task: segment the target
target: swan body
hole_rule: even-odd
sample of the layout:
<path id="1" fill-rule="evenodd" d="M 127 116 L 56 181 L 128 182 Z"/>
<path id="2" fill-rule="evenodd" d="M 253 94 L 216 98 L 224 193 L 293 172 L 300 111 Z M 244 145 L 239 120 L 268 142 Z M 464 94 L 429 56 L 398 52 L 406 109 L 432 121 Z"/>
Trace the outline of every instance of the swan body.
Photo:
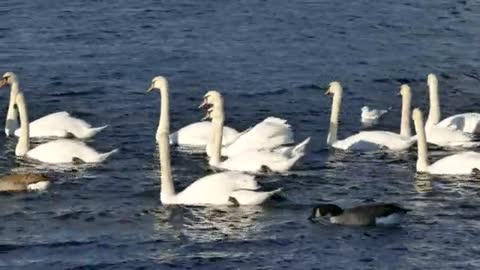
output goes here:
<path id="1" fill-rule="evenodd" d="M 480 169 L 480 153 L 470 151 L 452 155 L 443 158 L 430 165 L 428 161 L 428 152 L 426 136 L 423 121 L 423 117 L 422 113 L 419 109 L 415 109 L 412 116 L 414 120 L 418 139 L 418 155 L 416 168 L 418 172 L 423 172 L 431 174 L 446 175 L 471 175 L 474 169 Z"/>
<path id="2" fill-rule="evenodd" d="M 178 193 L 175 192 L 170 161 L 169 140 L 169 129 L 170 125 L 169 108 L 169 92 L 167 80 L 161 76 L 153 78 L 151 86 L 147 92 L 159 88 L 161 96 L 161 109 L 159 125 L 157 132 L 160 153 L 161 171 L 161 188 L 160 199 L 163 204 L 207 205 L 249 205 L 260 204 L 282 189 L 264 192 L 259 190 L 259 185 L 253 176 L 237 172 L 226 172 L 210 175 L 199 179 L 195 181 L 182 191 Z"/>
<path id="3" fill-rule="evenodd" d="M 274 172 L 287 172 L 305 153 L 305 147 L 310 142 L 310 137 L 296 146 L 291 148 L 284 148 L 279 152 L 269 149 L 248 149 L 229 157 L 223 161 L 220 160 L 221 152 L 223 123 L 225 118 L 223 106 L 224 103 L 223 98 L 218 91 L 210 91 L 204 96 L 212 106 L 208 111 L 207 118 L 212 118 L 212 126 L 211 139 L 208 145 L 211 152 L 209 163 L 213 167 L 227 170 L 231 170 L 255 173 L 267 170 Z"/>
<path id="4" fill-rule="evenodd" d="M 173 133 L 169 136 L 171 145 L 176 145 L 198 147 L 205 147 L 208 143 L 209 138 L 211 131 L 211 122 L 207 121 L 203 121 L 190 124 L 184 127 Z M 238 136 L 239 132 L 232 128 L 225 126 L 223 132 L 223 145 L 228 145 L 232 143 Z"/>
<path id="5" fill-rule="evenodd" d="M 282 145 L 293 143 L 293 133 L 289 124 L 283 119 L 275 117 L 268 117 L 261 122 L 240 134 L 232 143 L 222 148 L 221 155 L 229 157 L 234 156 L 245 151 L 262 150 L 266 150 L 273 149 Z M 210 157 L 211 152 L 207 143 L 207 153 Z"/>
<path id="6" fill-rule="evenodd" d="M 90 163 L 101 162 L 117 151 L 116 149 L 107 153 L 99 153 L 84 143 L 79 141 L 66 139 L 60 139 L 41 144 L 30 150 L 29 137 L 29 126 L 27 106 L 22 92 L 18 92 L 16 96 L 16 103 L 20 112 L 21 133 L 14 153 L 18 156 L 24 156 L 46 163 L 68 163 L 83 162 Z"/>
<path id="7" fill-rule="evenodd" d="M 440 124 L 441 113 L 440 110 L 440 102 L 438 90 L 438 78 L 433 74 L 429 74 L 427 80 L 429 88 L 429 101 L 430 105 L 429 112 L 425 127 L 426 137 L 427 141 L 440 146 L 453 147 L 472 147 L 480 145 L 479 143 L 473 142 L 474 137 L 469 134 L 464 132 L 464 130 L 470 132 L 476 130 L 475 116 L 469 120 L 459 115 L 453 116 L 444 120 L 442 124 Z M 473 114 L 465 114 L 472 116 Z"/>
<path id="8" fill-rule="evenodd" d="M 382 116 L 389 111 L 387 110 L 371 109 L 367 106 L 365 106 L 361 108 L 361 122 L 364 123 L 370 123 L 378 121 L 381 116 Z"/>
<path id="9" fill-rule="evenodd" d="M 109 126 L 108 125 L 100 127 L 92 128 L 90 124 L 83 120 L 71 116 L 68 112 L 63 111 L 50 114 L 40 118 L 30 123 L 30 137 L 59 137 L 63 138 L 71 136 L 81 139 L 86 139 L 95 136 L 99 132 Z M 15 136 L 20 136 L 20 131 L 18 128 L 15 132 Z"/>
<path id="10" fill-rule="evenodd" d="M 42 174 L 34 173 L 29 173 L 25 174 L 21 173 L 12 173 L 14 174 L 7 175 L 0 178 L 0 192 L 13 192 L 36 191 L 42 191 L 47 189 L 50 184 L 48 177 Z"/>
<path id="11" fill-rule="evenodd" d="M 480 113 L 463 113 L 461 114 L 453 115 L 439 122 L 436 126 L 450 128 L 468 133 L 480 133 Z"/>
<path id="12" fill-rule="evenodd" d="M 337 140 L 337 133 L 341 102 L 343 90 L 339 82 L 331 82 L 326 94 L 333 94 L 332 108 L 329 132 L 327 139 L 327 144 L 337 149 L 359 151 L 371 151 L 383 149 L 387 149 L 395 151 L 405 150 L 415 143 L 416 137 L 411 137 L 409 120 L 411 95 L 410 88 L 406 85 L 402 85 L 400 92 L 402 96 L 402 111 L 401 130 L 400 134 L 384 131 L 363 131 L 342 140 Z"/>
<path id="13" fill-rule="evenodd" d="M 81 119 L 73 117 L 68 112 L 56 112 L 38 119 L 30 123 L 30 137 L 68 137 L 73 136 L 77 138 L 84 139 L 92 137 L 97 133 L 107 127 L 107 126 L 92 128 L 90 124 Z M 3 75 L 3 81 L 0 85 L 0 87 L 7 84 L 11 85 L 10 98 L 5 127 L 5 132 L 7 136 L 13 135 L 20 136 L 20 130 L 18 129 L 17 114 L 15 107 L 15 100 L 16 94 L 20 91 L 18 77 L 12 72 L 8 72 Z"/>

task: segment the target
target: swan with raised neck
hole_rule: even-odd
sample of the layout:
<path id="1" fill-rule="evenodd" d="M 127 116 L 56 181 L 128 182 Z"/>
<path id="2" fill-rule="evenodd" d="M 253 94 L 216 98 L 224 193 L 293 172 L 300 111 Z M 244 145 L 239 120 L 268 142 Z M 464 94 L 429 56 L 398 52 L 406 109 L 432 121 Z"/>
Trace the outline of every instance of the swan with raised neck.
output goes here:
<path id="1" fill-rule="evenodd" d="M 0 81 L 0 88 L 6 85 L 11 85 L 11 89 L 10 93 L 9 104 L 5 124 L 5 133 L 7 137 L 14 135 L 15 130 L 18 128 L 18 112 L 15 106 L 15 99 L 16 95 L 20 90 L 19 82 L 16 75 L 12 72 L 6 72 Z"/>
<path id="2" fill-rule="evenodd" d="M 168 99 L 169 93 L 167 80 L 162 76 L 158 76 L 153 79 L 150 87 L 147 92 L 157 89 L 160 91 L 161 99 L 160 119 L 157 131 L 160 156 L 161 178 L 161 186 L 160 199 L 163 204 L 210 205 L 249 205 L 260 204 L 269 198 L 274 194 L 280 191 L 280 189 L 266 192 L 257 191 L 259 187 L 253 176 L 237 172 L 227 172 L 219 173 L 203 177 L 195 181 L 182 191 L 178 193 L 175 192 L 174 184 L 172 176 L 169 140 L 170 121 L 169 112 L 169 103 Z"/>

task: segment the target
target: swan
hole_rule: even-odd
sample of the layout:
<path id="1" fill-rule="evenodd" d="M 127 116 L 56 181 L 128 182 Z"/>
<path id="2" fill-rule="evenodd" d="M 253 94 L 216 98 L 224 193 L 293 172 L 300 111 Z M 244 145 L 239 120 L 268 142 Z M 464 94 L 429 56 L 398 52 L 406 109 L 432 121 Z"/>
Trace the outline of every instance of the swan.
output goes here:
<path id="1" fill-rule="evenodd" d="M 368 124 L 377 122 L 381 116 L 382 116 L 389 111 L 387 110 L 371 109 L 367 106 L 363 106 L 361 109 L 361 121 L 362 123 L 366 123 Z"/>
<path id="2" fill-rule="evenodd" d="M 207 145 L 209 136 L 211 131 L 211 123 L 208 121 L 202 121 L 200 122 L 192 123 L 180 129 L 173 133 L 169 137 L 169 143 L 172 145 L 176 145 L 190 147 L 204 147 Z M 230 127 L 224 126 L 223 139 L 224 145 L 227 145 L 234 141 L 238 136 L 239 132 L 234 129 Z M 153 89 L 161 87 L 166 87 L 167 91 L 169 90 L 168 82 L 166 78 L 161 76 L 158 76 L 154 78 L 153 77 L 151 85 L 147 91 L 151 91 Z M 156 136 L 156 141 L 159 142 L 160 124 L 157 129 Z M 157 82 L 157 78 L 159 79 Z"/>
<path id="3" fill-rule="evenodd" d="M 149 92 L 154 89 L 159 89 L 161 97 L 161 108 L 159 125 L 157 135 L 160 153 L 161 171 L 161 188 L 160 199 L 163 204 L 205 205 L 253 205 L 260 204 L 282 189 L 265 192 L 258 191 L 259 185 L 254 176 L 234 171 L 218 173 L 200 178 L 178 193 L 175 192 L 174 183 L 172 177 L 169 146 L 169 128 L 170 124 L 169 115 L 169 111 L 168 86 L 167 81 L 164 77 L 158 76 L 154 78 L 154 85 L 147 91 Z"/>
<path id="4" fill-rule="evenodd" d="M 468 133 L 480 133 L 480 113 L 467 113 L 457 114 L 440 121 L 441 115 L 440 104 L 439 100 L 438 87 L 438 80 L 436 74 L 429 74 L 427 80 L 429 88 L 430 98 L 430 109 L 427 121 L 427 126 L 436 125 L 440 127 L 446 127 L 461 131 Z"/>
<path id="5" fill-rule="evenodd" d="M 413 112 L 412 118 L 413 118 L 418 140 L 417 142 L 418 146 L 418 154 L 416 166 L 417 172 L 427 173 L 437 175 L 469 175 L 480 168 L 480 153 L 469 151 L 464 152 L 448 156 L 441 159 L 432 164 L 429 164 L 428 159 L 428 150 L 425 130 L 423 120 L 423 115 L 420 109 L 416 108 Z"/>
<path id="6" fill-rule="evenodd" d="M 263 150 L 278 148 L 280 146 L 293 143 L 293 133 L 289 124 L 283 119 L 275 117 L 267 117 L 266 119 L 254 126 L 242 132 L 233 142 L 226 146 L 222 147 L 221 154 L 223 156 L 231 157 L 246 151 Z M 217 91 L 208 91 L 204 96 L 204 101 L 199 107 L 204 107 L 212 104 L 220 98 L 218 96 L 221 94 Z M 206 151 L 208 156 L 212 155 L 211 145 L 207 143 Z M 293 148 L 286 148 L 286 151 Z"/>
<path id="7" fill-rule="evenodd" d="M 53 113 L 38 119 L 30 123 L 30 137 L 75 137 L 81 139 L 85 139 L 93 137 L 97 133 L 109 126 L 104 126 L 92 128 L 90 124 L 81 119 L 76 118 L 71 116 L 68 112 L 63 111 L 59 112 Z M 12 72 L 6 72 L 0 82 L 0 88 L 6 85 L 11 85 L 10 98 L 5 127 L 5 132 L 7 136 L 13 135 L 20 136 L 20 130 L 18 129 L 17 114 L 15 107 L 15 100 L 16 94 L 20 91 L 18 77 Z"/>
<path id="8" fill-rule="evenodd" d="M 209 163 L 212 167 L 221 169 L 255 173 L 268 171 L 269 172 L 277 172 L 282 173 L 288 171 L 305 153 L 305 149 L 311 139 L 309 138 L 294 147 L 289 151 L 285 150 L 279 152 L 269 149 L 257 150 L 259 149 L 250 149 L 229 157 L 225 160 L 221 162 L 221 147 L 222 129 L 224 122 L 224 103 L 223 98 L 219 92 L 214 90 L 209 92 L 209 101 L 212 106 L 208 110 L 206 118 L 212 118 L 212 131 L 209 144 L 208 145 L 212 155 L 210 156 Z"/>
<path id="9" fill-rule="evenodd" d="M 88 146 L 83 142 L 69 139 L 60 139 L 41 144 L 30 150 L 29 135 L 29 124 L 27 107 L 24 96 L 22 92 L 18 92 L 16 95 L 15 101 L 18 107 L 20 119 L 20 128 L 21 132 L 15 151 L 16 156 L 24 156 L 46 163 L 76 163 L 80 162 L 85 163 L 92 163 L 101 162 L 117 151 L 117 149 L 106 153 L 99 153 L 92 148 Z"/>
<path id="10" fill-rule="evenodd" d="M 329 88 L 325 94 L 327 95 L 332 94 L 333 96 L 329 131 L 327 139 L 327 144 L 335 148 L 345 150 L 357 150 L 362 151 L 377 150 L 385 148 L 391 150 L 398 151 L 406 149 L 410 147 L 415 142 L 416 138 L 410 136 L 409 119 L 411 94 L 408 85 L 402 85 L 400 92 L 402 96 L 402 111 L 401 130 L 400 134 L 384 131 L 362 131 L 343 140 L 337 140 L 337 136 L 338 122 L 340 111 L 343 89 L 339 82 L 334 81 L 330 83 Z"/>
<path id="11" fill-rule="evenodd" d="M 7 175 L 0 178 L 0 192 L 13 192 L 36 191 L 42 191 L 47 189 L 50 184 L 49 178 L 45 175 L 37 173 L 12 173 L 14 174 Z"/>
<path id="12" fill-rule="evenodd" d="M 441 117 L 439 96 L 438 89 L 438 80 L 434 74 L 429 74 L 428 77 L 430 108 L 425 127 L 427 142 L 440 146 L 449 147 L 474 147 L 480 145 L 478 142 L 473 142 L 474 136 L 459 130 L 449 127 L 438 125 L 439 121 Z"/>
<path id="13" fill-rule="evenodd" d="M 343 225 L 361 226 L 384 225 L 395 225 L 401 222 L 406 213 L 411 210 L 403 208 L 396 204 L 388 203 L 375 203 L 371 204 L 367 204 L 354 207 L 345 210 L 334 204 L 322 204 L 315 207 L 312 211 L 312 215 L 308 218 L 313 221 L 319 218 L 327 217 L 331 223 Z"/>

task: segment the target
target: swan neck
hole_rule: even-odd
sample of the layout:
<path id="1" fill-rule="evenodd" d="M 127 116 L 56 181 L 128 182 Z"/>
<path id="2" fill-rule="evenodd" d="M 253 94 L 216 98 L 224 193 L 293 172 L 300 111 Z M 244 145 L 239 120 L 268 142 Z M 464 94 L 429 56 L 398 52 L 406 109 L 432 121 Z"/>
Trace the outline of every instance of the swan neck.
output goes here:
<path id="1" fill-rule="evenodd" d="M 225 118 L 223 108 L 223 104 L 218 104 L 220 105 L 216 105 L 215 111 L 212 116 L 212 134 L 209 143 L 210 143 L 211 155 L 209 162 L 210 165 L 215 166 L 219 164 L 221 160 L 221 151 L 223 134 L 223 130 Z"/>
<path id="2" fill-rule="evenodd" d="M 20 136 L 18 142 L 16 146 L 15 154 L 18 156 L 24 156 L 29 150 L 29 124 L 28 111 L 27 107 L 23 93 L 19 92 L 16 96 L 15 101 L 18 107 L 20 118 Z"/>
<path id="3" fill-rule="evenodd" d="M 419 118 L 414 121 L 415 128 L 417 135 L 417 142 L 418 154 L 416 168 L 417 166 L 417 172 L 427 172 L 428 170 L 429 163 L 428 162 L 428 152 L 427 143 L 423 119 Z"/>
<path id="4" fill-rule="evenodd" d="M 342 92 L 340 91 L 336 93 L 335 93 L 332 100 L 332 105 L 330 121 L 329 131 L 327 139 L 327 145 L 331 145 L 337 141 L 338 124 L 339 118 L 342 99 Z"/>
<path id="5" fill-rule="evenodd" d="M 434 83 L 430 83 L 432 84 L 429 84 L 429 99 L 430 105 L 429 112 L 426 124 L 427 129 L 439 123 L 441 117 L 440 104 L 438 89 L 438 84 Z"/>
<path id="6" fill-rule="evenodd" d="M 170 156 L 169 133 L 169 104 L 168 87 L 160 89 L 161 97 L 161 110 L 159 124 L 157 132 L 158 137 L 158 141 L 160 156 L 161 178 L 161 191 L 160 195 L 161 201 L 165 200 L 161 198 L 169 198 L 175 195 L 174 183 L 172 177 Z"/>
<path id="7" fill-rule="evenodd" d="M 18 114 L 17 116 L 17 111 L 16 111 L 14 106 L 16 102 L 16 96 L 19 91 L 19 85 L 18 81 L 14 81 L 11 85 L 10 96 L 8 109 L 7 116 L 7 120 L 17 120 Z"/>
<path id="8" fill-rule="evenodd" d="M 410 124 L 411 108 L 411 96 L 412 95 L 408 94 L 403 96 L 402 97 L 402 109 L 401 118 L 400 135 L 404 137 L 412 137 Z"/>

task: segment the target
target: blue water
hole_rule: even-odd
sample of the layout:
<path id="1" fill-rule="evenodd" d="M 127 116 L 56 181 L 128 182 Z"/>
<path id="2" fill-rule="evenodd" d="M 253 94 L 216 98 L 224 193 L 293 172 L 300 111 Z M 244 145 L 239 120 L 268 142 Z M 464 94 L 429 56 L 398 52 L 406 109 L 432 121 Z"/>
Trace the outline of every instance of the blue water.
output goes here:
<path id="1" fill-rule="evenodd" d="M 439 75 L 443 113 L 447 115 L 468 111 L 479 111 L 480 45 L 480 2 L 471 0 L 303 1 L 280 0 L 206 1 L 119 1 L 1 0 L 0 5 L 0 72 L 15 71 L 24 89 L 32 120 L 57 110 L 66 110 L 97 125 L 111 125 L 87 143 L 102 152 L 118 147 L 121 151 L 105 163 L 97 166 L 71 169 L 50 168 L 14 157 L 15 139 L 1 136 L 0 173 L 31 170 L 47 172 L 54 177 L 54 185 L 45 193 L 10 194 L 0 195 L 0 267 L 7 269 L 401 269 L 479 269 L 480 184 L 468 178 L 436 178 L 415 176 L 416 151 L 398 154 L 354 154 L 329 150 L 325 144 L 331 100 L 322 94 L 331 80 L 340 80 L 345 88 L 339 137 L 343 138 L 359 130 L 360 108 L 365 105 L 381 108 L 393 108 L 376 129 L 396 131 L 399 125 L 400 98 L 395 96 L 401 83 L 409 83 L 413 91 L 415 105 L 426 109 L 426 74 L 433 72 Z M 155 75 L 164 75 L 170 79 L 172 131 L 204 117 L 196 108 L 206 90 L 217 89 L 225 95 L 229 125 L 242 130 L 270 115 L 286 118 L 292 125 L 298 140 L 312 136 L 309 154 L 289 175 L 265 177 L 260 179 L 266 188 L 284 187 L 282 197 L 263 206 L 234 208 L 166 207 L 159 202 L 159 164 L 154 137 L 159 113 L 159 93 L 144 93 Z M 404 224 L 395 228 L 350 228 L 308 223 L 307 218 L 313 205 L 326 201 L 346 206 L 372 201 L 397 202 L 413 210 Z M 177 190 L 210 172 L 203 155 L 171 151 Z M 0 115 L 5 115 L 8 99 L 7 90 L 1 89 Z M 431 160 L 446 156 L 448 152 L 437 150 L 431 152 Z"/>

